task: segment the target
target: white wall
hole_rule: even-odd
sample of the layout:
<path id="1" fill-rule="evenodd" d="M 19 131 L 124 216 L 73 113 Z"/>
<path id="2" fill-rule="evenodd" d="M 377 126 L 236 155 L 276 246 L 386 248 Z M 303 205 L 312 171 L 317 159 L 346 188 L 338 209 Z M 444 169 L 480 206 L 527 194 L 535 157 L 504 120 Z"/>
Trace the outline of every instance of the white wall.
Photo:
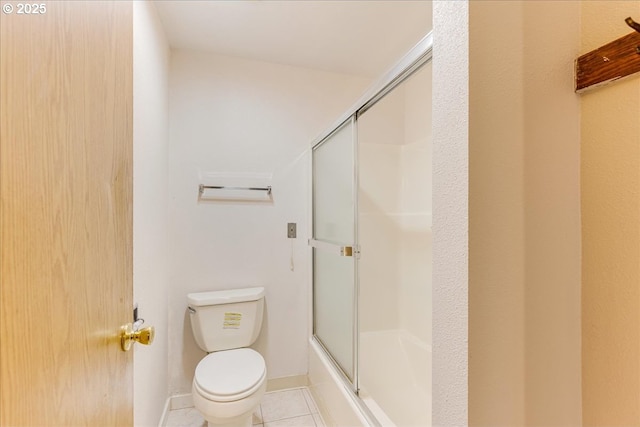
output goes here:
<path id="1" fill-rule="evenodd" d="M 255 346 L 266 359 L 269 379 L 306 374 L 309 307 L 307 224 L 309 142 L 332 123 L 363 91 L 369 81 L 357 77 L 201 53 L 177 50 L 172 53 L 170 87 L 169 246 L 170 250 L 169 365 L 169 393 L 189 393 L 195 367 L 205 354 L 194 342 L 186 309 L 186 295 L 190 292 L 261 285 L 266 287 L 266 316 L 261 335 Z M 258 173 L 273 174 L 273 203 L 198 202 L 197 193 L 199 174 L 205 172 Z M 290 271 L 291 243 L 286 237 L 286 222 L 298 222 L 298 237 L 293 243 L 294 271 Z"/>
<path id="2" fill-rule="evenodd" d="M 167 222 L 168 134 L 168 90 L 169 48 L 153 4 L 145 1 L 135 1 L 133 10 L 134 28 L 134 167 L 133 175 L 134 267 L 134 299 L 139 305 L 139 315 L 146 320 L 146 324 L 156 326 L 155 342 L 150 346 L 134 345 L 134 422 L 136 426 L 146 426 L 157 425 L 162 413 L 168 391 L 167 328 L 168 323 L 167 310 L 168 276 L 167 259 L 168 247 Z"/>
<path id="3" fill-rule="evenodd" d="M 432 422 L 434 426 L 467 426 L 468 416 L 468 276 L 468 242 L 469 104 L 469 2 L 434 1 L 433 102 L 433 267 L 433 381 Z"/>

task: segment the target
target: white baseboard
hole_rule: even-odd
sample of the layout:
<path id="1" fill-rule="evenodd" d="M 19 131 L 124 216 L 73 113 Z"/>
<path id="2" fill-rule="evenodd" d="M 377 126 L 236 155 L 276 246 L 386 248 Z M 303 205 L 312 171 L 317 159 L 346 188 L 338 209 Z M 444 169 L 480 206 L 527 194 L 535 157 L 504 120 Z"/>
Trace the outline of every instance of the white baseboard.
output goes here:
<path id="1" fill-rule="evenodd" d="M 308 379 L 307 375 L 299 375 L 295 376 L 291 376 L 269 379 L 267 381 L 267 392 L 289 389 L 304 387 L 308 386 Z"/>
<path id="2" fill-rule="evenodd" d="M 161 417 L 159 421 L 158 427 L 165 427 L 170 409 L 170 405 L 171 399 L 170 397 L 166 399 L 166 400 Z"/>

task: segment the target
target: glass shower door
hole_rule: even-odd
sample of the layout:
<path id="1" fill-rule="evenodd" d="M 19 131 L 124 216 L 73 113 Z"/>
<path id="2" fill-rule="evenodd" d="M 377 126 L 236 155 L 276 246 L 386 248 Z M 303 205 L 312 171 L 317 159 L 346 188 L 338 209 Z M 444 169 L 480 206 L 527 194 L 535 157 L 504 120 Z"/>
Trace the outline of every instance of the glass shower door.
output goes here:
<path id="1" fill-rule="evenodd" d="M 313 237 L 309 242 L 313 249 L 313 269 L 314 335 L 331 356 L 349 380 L 354 383 L 355 343 L 355 281 L 356 269 L 355 260 L 356 228 L 355 224 L 356 206 L 356 177 L 354 172 L 355 132 L 353 116 L 313 148 Z"/>

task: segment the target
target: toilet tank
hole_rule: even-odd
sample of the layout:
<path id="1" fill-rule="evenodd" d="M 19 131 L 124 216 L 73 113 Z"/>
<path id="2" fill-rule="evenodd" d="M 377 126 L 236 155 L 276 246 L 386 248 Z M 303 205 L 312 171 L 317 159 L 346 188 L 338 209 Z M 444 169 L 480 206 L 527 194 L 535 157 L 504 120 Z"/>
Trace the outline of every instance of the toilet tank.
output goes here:
<path id="1" fill-rule="evenodd" d="M 207 352 L 211 352 L 246 347 L 254 343 L 260 332 L 262 324 L 264 304 L 264 287 L 254 287 L 250 288 L 192 293 L 187 295 L 191 324 L 194 337 L 199 347 Z"/>

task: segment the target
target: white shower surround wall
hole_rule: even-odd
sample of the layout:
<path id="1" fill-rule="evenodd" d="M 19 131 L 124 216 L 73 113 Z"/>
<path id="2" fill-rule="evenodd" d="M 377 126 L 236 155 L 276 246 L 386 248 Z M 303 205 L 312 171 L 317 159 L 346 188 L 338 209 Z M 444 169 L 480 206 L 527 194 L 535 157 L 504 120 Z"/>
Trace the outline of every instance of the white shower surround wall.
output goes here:
<path id="1" fill-rule="evenodd" d="M 431 115 L 431 64 L 427 63 L 415 74 L 358 119 L 359 187 L 358 231 L 362 254 L 359 260 L 359 322 L 360 332 L 396 329 L 405 329 L 431 346 L 431 228 L 432 206 Z M 368 355 L 362 352 L 361 359 Z"/>
<path id="2" fill-rule="evenodd" d="M 382 425 L 430 425 L 431 415 L 431 215 L 432 208 L 431 107 L 432 67 L 429 63 L 359 118 L 359 151 L 360 189 L 359 232 L 362 255 L 359 261 L 360 328 L 359 343 L 359 378 L 360 396 Z M 379 131 L 382 124 L 386 132 Z"/>
<path id="3" fill-rule="evenodd" d="M 170 84 L 169 227 L 169 301 L 169 395 L 189 393 L 195 367 L 204 354 L 195 344 L 186 312 L 186 294 L 190 292 L 264 285 L 266 292 L 265 319 L 260 337 L 254 346 L 266 359 L 269 379 L 307 374 L 309 304 L 307 244 L 309 142 L 362 93 L 370 81 L 364 78 L 197 52 L 176 50 L 172 52 Z M 273 203 L 197 202 L 199 175 L 206 172 L 272 173 Z M 298 237 L 292 243 L 286 236 L 287 222 L 297 222 Z M 289 270 L 293 250 L 294 271 Z"/>

